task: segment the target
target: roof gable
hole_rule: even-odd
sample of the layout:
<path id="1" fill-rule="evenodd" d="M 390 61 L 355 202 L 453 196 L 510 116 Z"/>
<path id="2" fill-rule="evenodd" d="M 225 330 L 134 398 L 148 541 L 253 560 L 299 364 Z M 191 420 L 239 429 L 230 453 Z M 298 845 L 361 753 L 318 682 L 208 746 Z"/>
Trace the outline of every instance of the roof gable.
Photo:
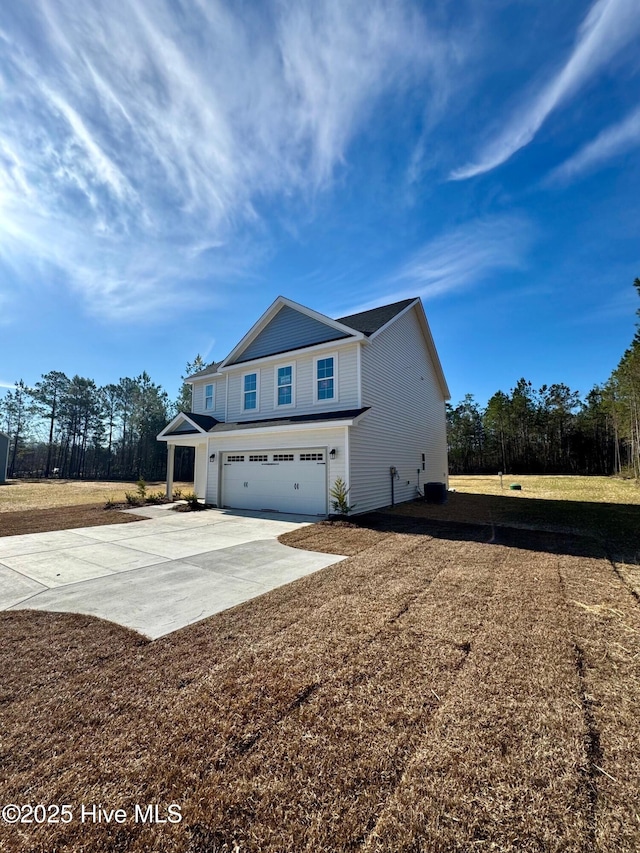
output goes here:
<path id="1" fill-rule="evenodd" d="M 169 436 L 179 436 L 193 434 L 205 434 L 213 428 L 219 422 L 212 416 L 189 412 L 180 412 L 172 420 L 158 435 L 157 439 L 161 440 Z"/>
<path id="2" fill-rule="evenodd" d="M 236 347 L 223 363 L 224 367 L 324 343 L 354 337 L 360 337 L 357 332 L 334 320 L 282 297 L 278 298 Z"/>

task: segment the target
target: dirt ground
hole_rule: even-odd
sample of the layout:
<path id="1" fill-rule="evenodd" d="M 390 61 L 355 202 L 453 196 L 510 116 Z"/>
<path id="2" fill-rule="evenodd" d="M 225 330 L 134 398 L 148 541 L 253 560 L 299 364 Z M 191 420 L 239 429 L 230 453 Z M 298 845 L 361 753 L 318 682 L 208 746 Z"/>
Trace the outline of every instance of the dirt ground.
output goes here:
<path id="1" fill-rule="evenodd" d="M 0 537 L 90 526 L 129 523 L 145 519 L 104 506 L 108 500 L 125 506 L 125 492 L 136 492 L 136 483 L 125 483 L 90 481 L 39 480 L 35 481 L 13 481 L 0 487 Z M 165 483 L 154 482 L 146 485 L 148 493 L 164 491 Z M 193 484 L 177 483 L 175 487 L 185 493 L 192 491 Z"/>
<path id="2" fill-rule="evenodd" d="M 147 520 L 145 518 L 122 512 L 114 509 L 105 509 L 104 503 L 64 507 L 56 507 L 48 509 L 26 510 L 15 512 L 0 513 L 0 537 L 7 536 L 70 529 L 82 527 L 128 523 Z"/>
<path id="3" fill-rule="evenodd" d="M 70 823 L 22 823 L 0 826 L 2 851 L 183 851 L 189 853 L 344 851 L 467 853 L 474 850 L 626 853 L 640 849 L 640 611 L 637 595 L 601 537 L 435 518 L 425 505 L 411 505 L 413 514 L 378 513 L 352 523 L 315 525 L 282 537 L 289 544 L 352 555 L 341 563 L 152 643 L 124 629 L 88 617 L 20 611 L 0 613 L 0 803 L 69 803 Z M 134 820 L 139 804 L 157 804 L 164 818 L 171 803 L 180 807 L 181 822 L 148 824 Z M 124 822 L 81 820 L 81 805 L 123 810 Z"/>

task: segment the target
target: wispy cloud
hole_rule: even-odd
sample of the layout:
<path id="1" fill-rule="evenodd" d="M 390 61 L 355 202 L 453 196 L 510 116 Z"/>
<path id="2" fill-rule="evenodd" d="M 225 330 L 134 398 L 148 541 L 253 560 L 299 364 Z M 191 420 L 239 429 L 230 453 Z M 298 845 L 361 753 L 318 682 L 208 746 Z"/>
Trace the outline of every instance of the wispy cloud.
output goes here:
<path id="1" fill-rule="evenodd" d="M 379 97 L 433 75 L 441 79 L 446 50 L 411 3 L 374 0 L 364 6 L 356 0 L 300 0 L 238 7 L 215 0 L 199 0 L 188 7 L 180 2 L 125 0 L 113 7 L 95 0 L 79 5 L 71 0 L 40 0 L 9 15 L 0 36 L 4 114 L 0 135 L 0 260 L 14 272 L 50 263 L 59 268 L 94 312 L 113 318 L 148 316 L 150 310 L 188 300 L 196 281 L 210 293 L 223 287 L 234 267 L 251 263 L 243 235 L 260 223 L 259 208 L 265 199 L 308 198 L 327 187 L 346 158 L 351 141 L 373 115 Z"/>
<path id="2" fill-rule="evenodd" d="M 527 219 L 513 215 L 504 215 L 484 218 L 468 222 L 430 240 L 410 258 L 408 262 L 379 285 L 380 297 L 352 309 L 352 311 L 366 310 L 379 304 L 419 296 L 425 300 L 448 295 L 481 285 L 491 274 L 504 270 L 523 269 L 534 238 L 533 228 Z"/>
<path id="3" fill-rule="evenodd" d="M 628 287 L 623 290 L 615 290 L 600 294 L 600 304 L 590 306 L 587 310 L 573 314 L 567 321 L 573 325 L 588 325 L 593 324 L 601 326 L 603 322 L 613 321 L 623 319 L 630 321 L 634 318 L 637 306 L 637 294 Z"/>
<path id="4" fill-rule="evenodd" d="M 627 116 L 624 120 L 604 130 L 595 138 L 557 168 L 550 173 L 547 183 L 568 181 L 640 145 L 640 107 Z"/>
<path id="5" fill-rule="evenodd" d="M 406 295 L 419 295 L 426 300 L 478 285 L 490 274 L 499 270 L 523 268 L 526 254 L 532 241 L 532 229 L 527 220 L 514 216 L 502 216 L 477 220 L 460 226 L 426 244 L 396 275 L 396 282 L 407 282 Z M 396 298 L 406 298 L 404 293 Z"/>
<path id="6" fill-rule="evenodd" d="M 516 152 L 531 142 L 546 119 L 556 108 L 573 95 L 601 70 L 624 46 L 634 39 L 640 30 L 640 17 L 636 0 L 597 0 L 587 15 L 580 28 L 573 51 L 564 65 L 538 93 L 527 98 L 523 106 L 507 125 L 503 131 L 482 150 L 477 160 L 451 172 L 450 180 L 463 180 L 489 171 L 504 163 Z"/>

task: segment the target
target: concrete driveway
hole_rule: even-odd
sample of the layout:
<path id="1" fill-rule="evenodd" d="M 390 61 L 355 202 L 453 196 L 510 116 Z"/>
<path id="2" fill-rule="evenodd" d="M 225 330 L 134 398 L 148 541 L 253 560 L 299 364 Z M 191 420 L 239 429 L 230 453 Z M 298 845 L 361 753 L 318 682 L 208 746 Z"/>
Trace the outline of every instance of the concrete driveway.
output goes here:
<path id="1" fill-rule="evenodd" d="M 309 523 L 309 517 L 208 509 L 199 513 L 176 513 L 163 506 L 132 511 L 147 516 L 149 521 L 6 537 L 0 537 L 0 610 L 32 609 L 95 615 L 133 629 L 154 639 L 342 560 L 343 556 L 302 551 L 279 544 L 276 536 Z"/>

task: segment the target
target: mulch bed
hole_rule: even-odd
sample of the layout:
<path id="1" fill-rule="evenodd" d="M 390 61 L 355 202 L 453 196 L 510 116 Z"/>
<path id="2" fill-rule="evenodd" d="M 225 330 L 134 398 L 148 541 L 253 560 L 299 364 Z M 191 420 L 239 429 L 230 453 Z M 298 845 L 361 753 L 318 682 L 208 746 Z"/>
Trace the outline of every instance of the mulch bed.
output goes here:
<path id="1" fill-rule="evenodd" d="M 114 509 L 105 509 L 104 503 L 40 509 L 33 509 L 0 513 L 0 537 L 5 536 L 62 530 L 82 527 L 129 523 L 145 520 L 145 518 L 131 514 L 126 514 Z"/>
<path id="2" fill-rule="evenodd" d="M 183 851 L 187 853 L 247 853 L 471 851 L 610 853 L 640 849 L 637 797 L 640 777 L 640 605 L 618 569 L 594 540 L 469 524 L 420 531 L 421 520 L 397 520 L 381 513 L 366 522 L 316 525 L 283 537 L 284 542 L 352 555 L 349 559 L 150 644 L 130 631 L 88 617 L 23 611 L 0 613 L 0 803 L 71 803 L 76 817 L 70 824 L 0 826 L 2 851 Z M 80 802 L 133 813 L 135 804 L 181 805 L 182 823 L 154 825 L 79 822 Z"/>

